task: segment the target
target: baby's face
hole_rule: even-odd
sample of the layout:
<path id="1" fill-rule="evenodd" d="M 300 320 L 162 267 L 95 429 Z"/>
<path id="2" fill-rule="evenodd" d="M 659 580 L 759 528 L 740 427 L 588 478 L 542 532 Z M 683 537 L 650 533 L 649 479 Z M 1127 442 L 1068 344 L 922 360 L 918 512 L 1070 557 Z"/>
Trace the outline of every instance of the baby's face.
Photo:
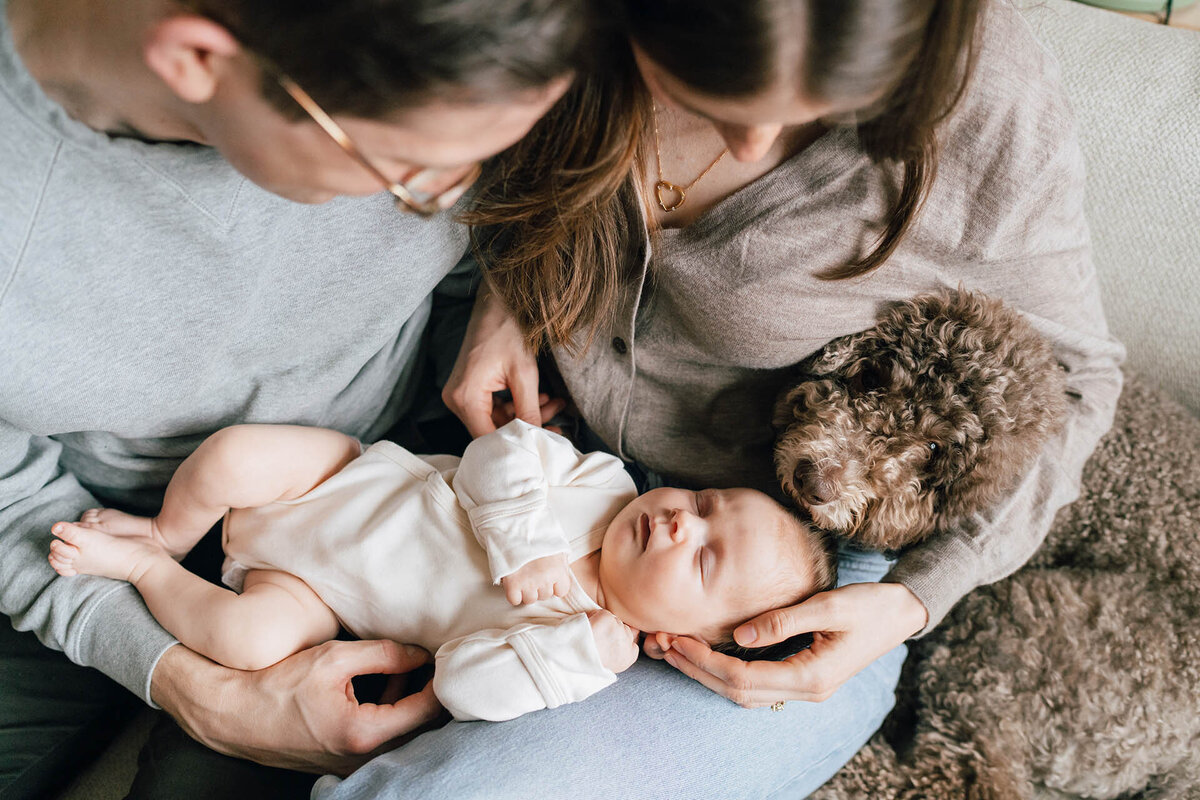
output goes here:
<path id="1" fill-rule="evenodd" d="M 704 638 L 716 628 L 741 621 L 765 610 L 766 595 L 781 569 L 794 569 L 795 553 L 794 530 L 783 522 L 786 512 L 765 494 L 747 489 L 691 491 L 661 487 L 638 497 L 615 517 L 607 529 L 602 547 L 599 571 L 606 606 L 626 623 L 644 632 L 660 632 Z"/>

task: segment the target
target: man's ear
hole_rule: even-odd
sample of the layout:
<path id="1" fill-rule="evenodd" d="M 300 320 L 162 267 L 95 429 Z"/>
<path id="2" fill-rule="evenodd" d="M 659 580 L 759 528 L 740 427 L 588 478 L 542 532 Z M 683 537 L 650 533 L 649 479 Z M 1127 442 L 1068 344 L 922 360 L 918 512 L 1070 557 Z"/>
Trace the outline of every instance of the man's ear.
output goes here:
<path id="1" fill-rule="evenodd" d="M 241 46 L 235 37 L 225 28 L 213 21 L 194 15 L 179 15 L 160 20 L 148 33 L 143 50 L 145 62 L 177 96 L 189 103 L 205 103 L 215 94 L 223 64 L 240 52 Z"/>

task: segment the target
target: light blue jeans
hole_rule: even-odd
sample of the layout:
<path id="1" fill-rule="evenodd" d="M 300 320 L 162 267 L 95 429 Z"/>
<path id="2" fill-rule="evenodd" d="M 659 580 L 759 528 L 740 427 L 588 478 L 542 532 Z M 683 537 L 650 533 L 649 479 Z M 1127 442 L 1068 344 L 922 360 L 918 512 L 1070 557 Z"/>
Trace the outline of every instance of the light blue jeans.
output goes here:
<path id="1" fill-rule="evenodd" d="M 504 723 L 453 722 L 375 759 L 342 781 L 329 775 L 318 781 L 311 796 L 320 800 L 356 798 L 413 798 L 421 800 L 592 800 L 631 800 L 635 798 L 803 798 L 829 779 L 875 732 L 891 708 L 906 648 L 901 645 L 859 673 L 823 703 L 788 702 L 782 711 L 742 709 L 664 664 L 643 657 L 611 686 L 584 701 L 534 713 Z M 839 559 L 839 584 L 878 581 L 891 564 L 879 553 L 843 550 Z"/>

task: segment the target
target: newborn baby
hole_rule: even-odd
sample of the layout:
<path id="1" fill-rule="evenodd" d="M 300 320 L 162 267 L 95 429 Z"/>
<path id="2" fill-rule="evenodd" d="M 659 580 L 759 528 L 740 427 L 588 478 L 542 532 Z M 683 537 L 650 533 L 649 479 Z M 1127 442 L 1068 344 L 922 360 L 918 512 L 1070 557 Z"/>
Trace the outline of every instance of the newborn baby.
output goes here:
<path id="1" fill-rule="evenodd" d="M 666 487 L 638 496 L 619 459 L 603 453 L 580 454 L 565 438 L 517 420 L 469 444 L 463 456 L 417 456 L 391 442 L 378 442 L 363 452 L 357 440 L 334 431 L 292 426 L 244 425 L 218 431 L 185 460 L 172 479 L 157 517 L 136 517 L 111 509 L 91 509 L 78 523 L 56 522 L 49 561 L 60 575 L 90 574 L 131 581 L 159 622 L 186 646 L 231 668 L 259 669 L 337 635 L 341 625 L 358 637 L 417 644 L 436 654 L 434 692 L 455 718 L 500 720 L 582 699 L 612 683 L 637 658 L 637 635 L 643 631 L 665 649 L 673 635 L 688 635 L 718 646 L 730 643 L 735 625 L 773 608 L 788 606 L 833 585 L 834 561 L 823 537 L 764 494 L 748 489 L 690 491 Z M 222 516 L 226 590 L 189 572 L 177 563 Z"/>

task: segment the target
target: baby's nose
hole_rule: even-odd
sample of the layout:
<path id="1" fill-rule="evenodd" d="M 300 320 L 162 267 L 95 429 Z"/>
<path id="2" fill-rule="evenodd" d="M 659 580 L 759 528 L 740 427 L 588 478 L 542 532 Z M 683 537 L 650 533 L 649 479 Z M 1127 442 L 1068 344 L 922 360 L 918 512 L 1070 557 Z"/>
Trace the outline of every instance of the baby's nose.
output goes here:
<path id="1" fill-rule="evenodd" d="M 674 509 L 668 521 L 670 536 L 673 542 L 678 543 L 686 542 L 692 532 L 692 528 L 694 523 L 694 518 L 685 509 Z"/>

